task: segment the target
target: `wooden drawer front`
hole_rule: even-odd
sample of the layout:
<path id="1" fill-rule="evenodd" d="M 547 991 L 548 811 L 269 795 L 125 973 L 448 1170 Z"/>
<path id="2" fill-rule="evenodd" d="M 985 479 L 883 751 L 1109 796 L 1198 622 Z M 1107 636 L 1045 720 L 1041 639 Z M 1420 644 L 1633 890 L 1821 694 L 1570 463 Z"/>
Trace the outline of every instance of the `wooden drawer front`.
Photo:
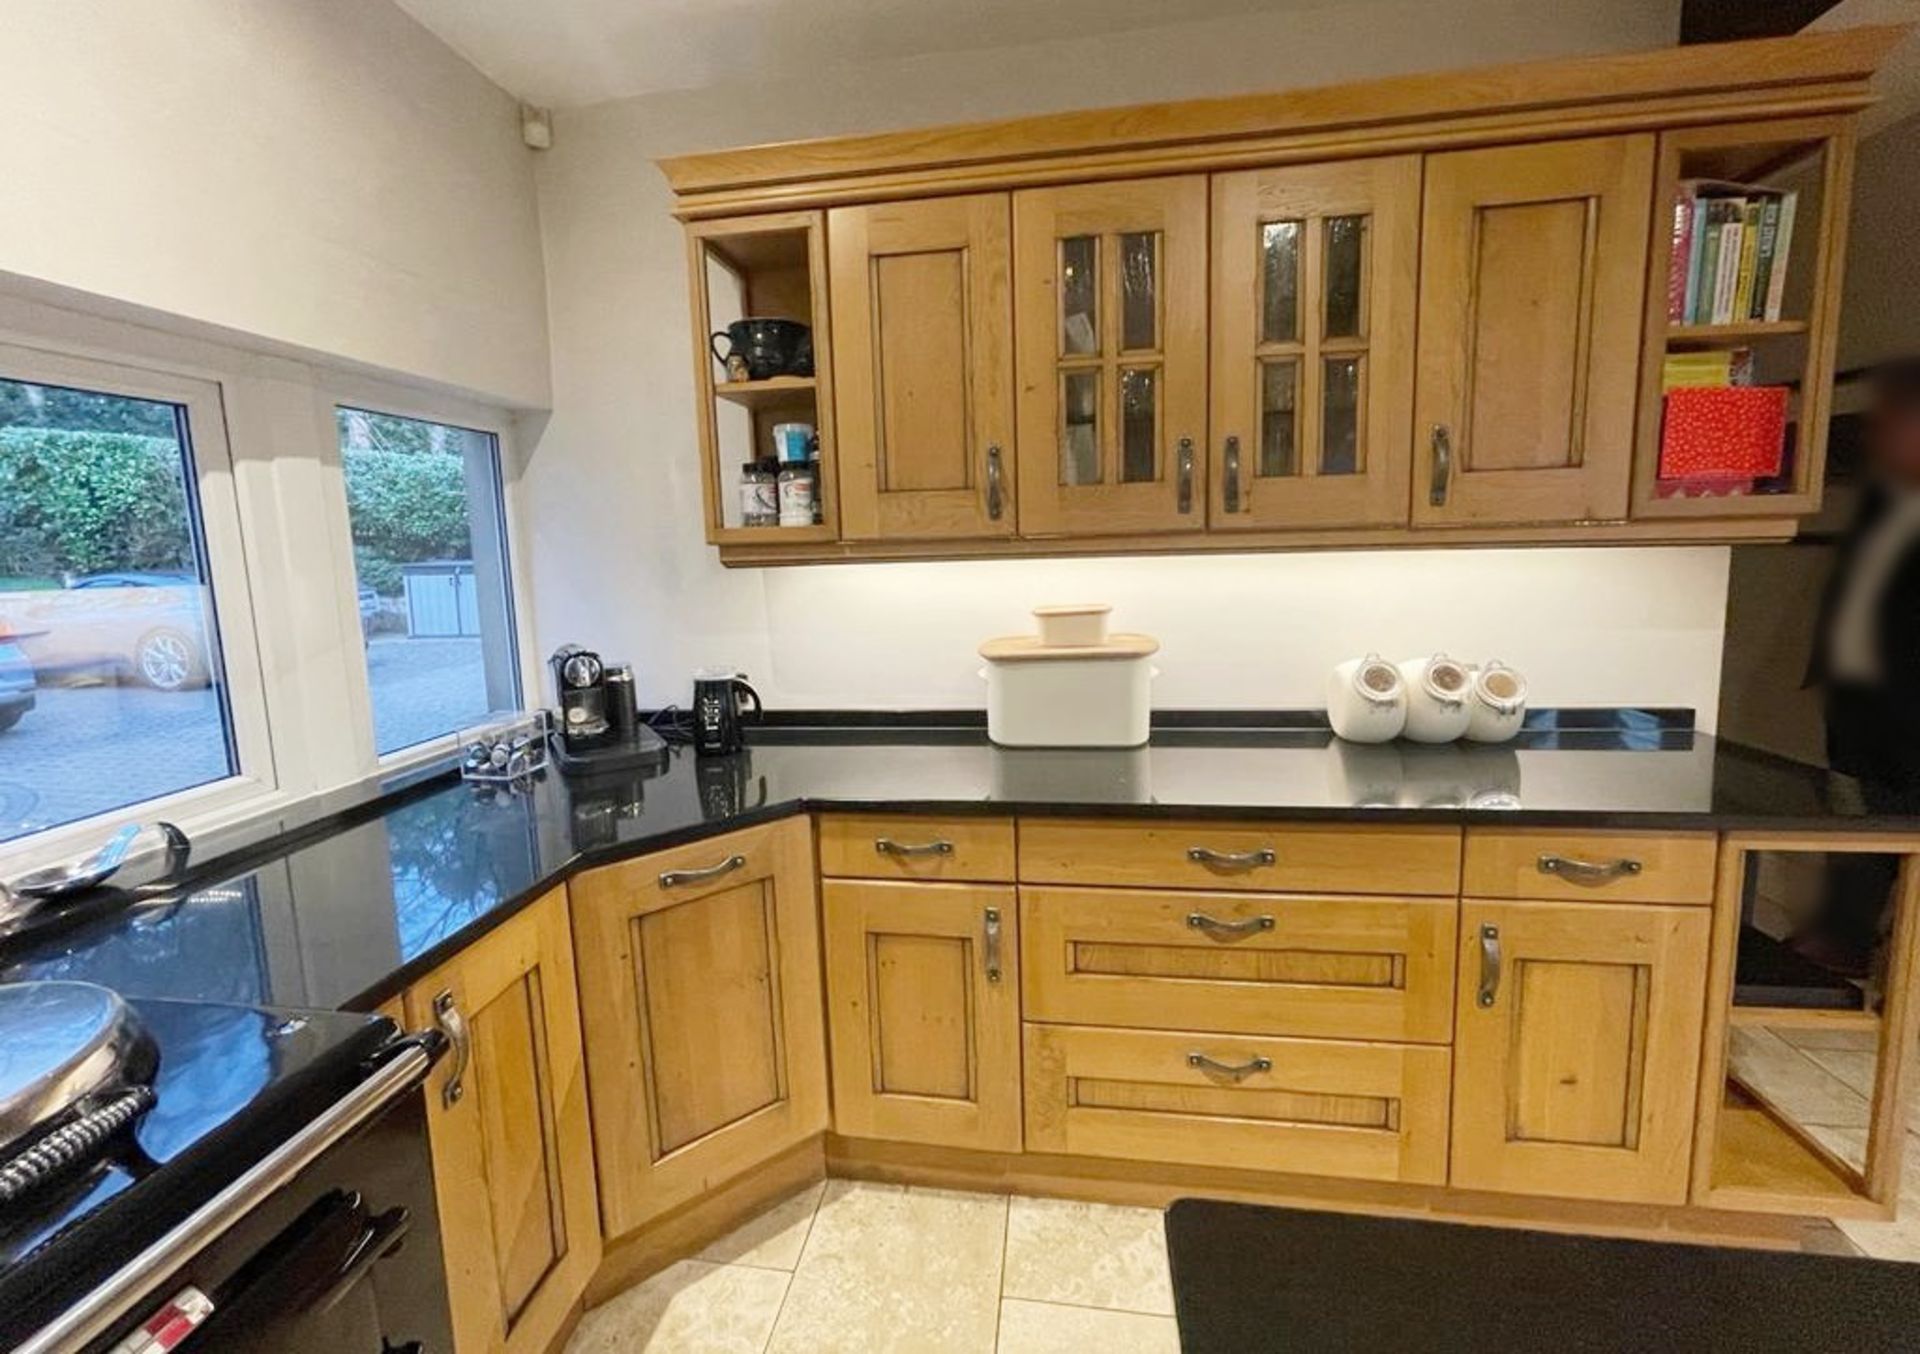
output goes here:
<path id="1" fill-rule="evenodd" d="M 1026 1147 L 1033 1151 L 1428 1184 L 1445 1182 L 1450 1053 L 1442 1047 L 1299 1040 L 1030 1024 L 1025 1025 Z"/>
<path id="2" fill-rule="evenodd" d="M 819 819 L 819 861 L 822 875 L 856 878 L 1010 882 L 1015 878 L 1015 837 L 1013 821 L 1005 818 L 940 817 L 909 815 L 830 815 Z"/>
<path id="3" fill-rule="evenodd" d="M 1716 835 L 1710 832 L 1647 834 L 1563 831 L 1552 828 L 1467 832 L 1463 894 L 1476 897 L 1707 904 L 1713 899 L 1717 850 Z"/>
<path id="4" fill-rule="evenodd" d="M 1440 1043 L 1451 1041 L 1457 904 L 1452 900 L 1149 892 L 1028 886 L 1021 891 L 1025 1016 L 1036 1021 Z"/>
<path id="5" fill-rule="evenodd" d="M 1354 827 L 1220 821 L 1074 820 L 1022 820 L 1019 829 L 1020 879 L 1040 883 L 1348 893 L 1455 895 L 1459 886 L 1460 832 L 1457 828 L 1391 825 Z"/>

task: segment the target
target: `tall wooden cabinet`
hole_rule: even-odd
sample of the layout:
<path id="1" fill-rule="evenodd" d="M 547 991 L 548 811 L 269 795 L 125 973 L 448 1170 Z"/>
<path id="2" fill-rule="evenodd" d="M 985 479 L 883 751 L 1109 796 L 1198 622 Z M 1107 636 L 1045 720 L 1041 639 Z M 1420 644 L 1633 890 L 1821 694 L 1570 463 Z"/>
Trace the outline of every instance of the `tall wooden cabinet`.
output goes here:
<path id="1" fill-rule="evenodd" d="M 838 348 L 841 521 L 847 539 L 880 540 L 1010 535 L 1015 527 L 1010 212 L 1009 195 L 998 193 L 837 208 L 828 217 L 833 326 Z"/>
<path id="2" fill-rule="evenodd" d="M 601 1252 L 580 1027 L 564 891 L 556 889 L 411 987 L 405 997 L 406 1023 L 414 1029 L 440 1028 L 453 1045 L 426 1087 L 429 1133 L 456 1345 L 459 1354 L 544 1352 L 559 1334 L 599 1263 Z"/>
<path id="3" fill-rule="evenodd" d="M 1426 525 L 1588 521 L 1625 517 L 1635 422 L 1641 299 L 1644 294 L 1654 137 L 1635 135 L 1450 152 L 1426 157 L 1415 412 L 1417 459 L 1413 520 Z"/>
<path id="4" fill-rule="evenodd" d="M 604 1229 L 610 1241 L 802 1142 L 828 1126 L 812 838 L 806 818 L 791 818 L 584 873 L 572 883 L 572 907 Z"/>

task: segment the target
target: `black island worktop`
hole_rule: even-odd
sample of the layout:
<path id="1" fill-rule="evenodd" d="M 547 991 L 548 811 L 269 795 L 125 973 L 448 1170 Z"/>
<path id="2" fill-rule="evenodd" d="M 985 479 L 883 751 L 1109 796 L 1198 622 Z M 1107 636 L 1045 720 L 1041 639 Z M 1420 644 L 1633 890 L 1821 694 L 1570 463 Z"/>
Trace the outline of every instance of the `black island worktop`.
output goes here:
<path id="1" fill-rule="evenodd" d="M 746 752 L 704 761 L 679 748 L 659 773 L 574 781 L 549 770 L 523 789 L 477 787 L 438 773 L 372 803 L 348 804 L 206 861 L 172 894 L 101 906 L 77 920 L 0 940 L 0 980 L 66 976 L 99 981 L 130 996 L 368 1009 L 577 870 L 797 812 L 827 810 L 1261 818 L 1616 827 L 1920 832 L 1920 802 L 1906 803 L 1845 777 L 1689 731 L 1684 711 L 1537 712 L 1514 744 L 1350 746 L 1321 729 L 1244 718 L 1242 726 L 1158 729 L 1148 747 L 1121 751 L 1007 750 L 989 744 L 976 717 L 787 724 L 757 729 Z"/>

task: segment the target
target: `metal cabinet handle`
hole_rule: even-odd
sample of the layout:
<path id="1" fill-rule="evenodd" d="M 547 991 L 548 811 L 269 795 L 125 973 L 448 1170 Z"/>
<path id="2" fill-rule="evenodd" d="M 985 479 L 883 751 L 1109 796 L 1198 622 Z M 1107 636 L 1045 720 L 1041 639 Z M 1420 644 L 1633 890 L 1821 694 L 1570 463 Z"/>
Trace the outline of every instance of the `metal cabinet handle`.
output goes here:
<path id="1" fill-rule="evenodd" d="M 1262 915 L 1237 921 L 1224 921 L 1199 912 L 1187 914 L 1186 921 L 1187 927 L 1208 932 L 1220 937 L 1240 937 L 1274 929 L 1276 919 L 1270 915 Z"/>
<path id="2" fill-rule="evenodd" d="M 443 1103 L 450 1109 L 464 1097 L 464 1076 L 470 1064 L 472 1051 L 470 1028 L 458 1008 L 455 994 L 449 988 L 433 997 L 432 1006 L 436 1025 L 447 1037 L 453 1053 L 453 1063 L 442 1089 Z"/>
<path id="3" fill-rule="evenodd" d="M 1186 1062 L 1189 1067 L 1225 1076 L 1236 1081 L 1242 1080 L 1252 1074 L 1271 1071 L 1272 1061 L 1263 1055 L 1255 1055 L 1249 1061 L 1237 1065 L 1223 1063 L 1196 1051 L 1187 1053 Z"/>
<path id="4" fill-rule="evenodd" d="M 1001 914 L 999 908 L 986 908 L 984 912 L 984 938 L 983 953 L 986 979 L 990 983 L 1000 983 L 1002 975 L 1002 937 Z"/>
<path id="5" fill-rule="evenodd" d="M 1177 509 L 1180 514 L 1190 514 L 1192 509 L 1192 496 L 1194 472 L 1194 455 L 1192 438 L 1182 437 L 1177 442 Z"/>
<path id="6" fill-rule="evenodd" d="M 1240 440 L 1237 436 L 1231 435 L 1226 437 L 1224 445 L 1224 465 L 1223 504 L 1225 513 L 1234 514 L 1240 512 L 1240 461 L 1241 457 Z"/>
<path id="7" fill-rule="evenodd" d="M 999 444 L 990 444 L 986 453 L 987 511 L 990 520 L 997 521 L 1002 518 L 1004 507 L 1002 452 Z"/>
<path id="8" fill-rule="evenodd" d="M 1452 467 L 1452 451 L 1450 433 L 1447 425 L 1435 423 L 1430 430 L 1430 441 L 1432 460 L 1429 502 L 1432 507 L 1444 507 L 1447 501 Z"/>
<path id="9" fill-rule="evenodd" d="M 1552 875 L 1574 883 L 1596 885 L 1618 878 L 1640 874 L 1644 866 L 1640 861 L 1625 857 L 1606 862 L 1594 862 L 1545 853 L 1538 858 L 1537 867 L 1541 873 Z"/>
<path id="10" fill-rule="evenodd" d="M 745 866 L 747 862 L 743 855 L 735 854 L 712 866 L 686 870 L 664 871 L 658 877 L 659 886 L 668 888 L 710 880 Z"/>
<path id="11" fill-rule="evenodd" d="M 905 857 L 936 855 L 951 855 L 954 850 L 953 842 L 942 839 L 937 839 L 923 843 L 901 843 L 886 837 L 875 838 L 875 849 L 878 854 Z"/>
<path id="12" fill-rule="evenodd" d="M 1481 968 L 1476 1000 L 1479 1008 L 1491 1008 L 1495 1003 L 1500 983 L 1502 958 L 1498 926 L 1489 923 L 1480 925 L 1478 936 L 1481 954 Z"/>
<path id="13" fill-rule="evenodd" d="M 1188 847 L 1187 857 L 1190 861 L 1220 869 L 1249 869 L 1257 867 L 1274 865 L 1277 859 L 1276 854 L 1270 847 L 1240 852 L 1223 852 L 1200 846 Z"/>

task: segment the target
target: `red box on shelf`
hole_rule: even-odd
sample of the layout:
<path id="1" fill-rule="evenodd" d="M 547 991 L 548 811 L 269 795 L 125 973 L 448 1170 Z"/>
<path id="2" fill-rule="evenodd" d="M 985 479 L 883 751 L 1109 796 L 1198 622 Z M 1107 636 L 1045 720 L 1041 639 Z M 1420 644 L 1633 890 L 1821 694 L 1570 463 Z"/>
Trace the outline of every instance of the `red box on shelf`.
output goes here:
<path id="1" fill-rule="evenodd" d="M 1676 388 L 1666 393 L 1658 477 L 1663 481 L 1723 486 L 1732 481 L 1748 482 L 1780 475 L 1783 465 L 1789 390 L 1779 386 L 1705 386 Z"/>

